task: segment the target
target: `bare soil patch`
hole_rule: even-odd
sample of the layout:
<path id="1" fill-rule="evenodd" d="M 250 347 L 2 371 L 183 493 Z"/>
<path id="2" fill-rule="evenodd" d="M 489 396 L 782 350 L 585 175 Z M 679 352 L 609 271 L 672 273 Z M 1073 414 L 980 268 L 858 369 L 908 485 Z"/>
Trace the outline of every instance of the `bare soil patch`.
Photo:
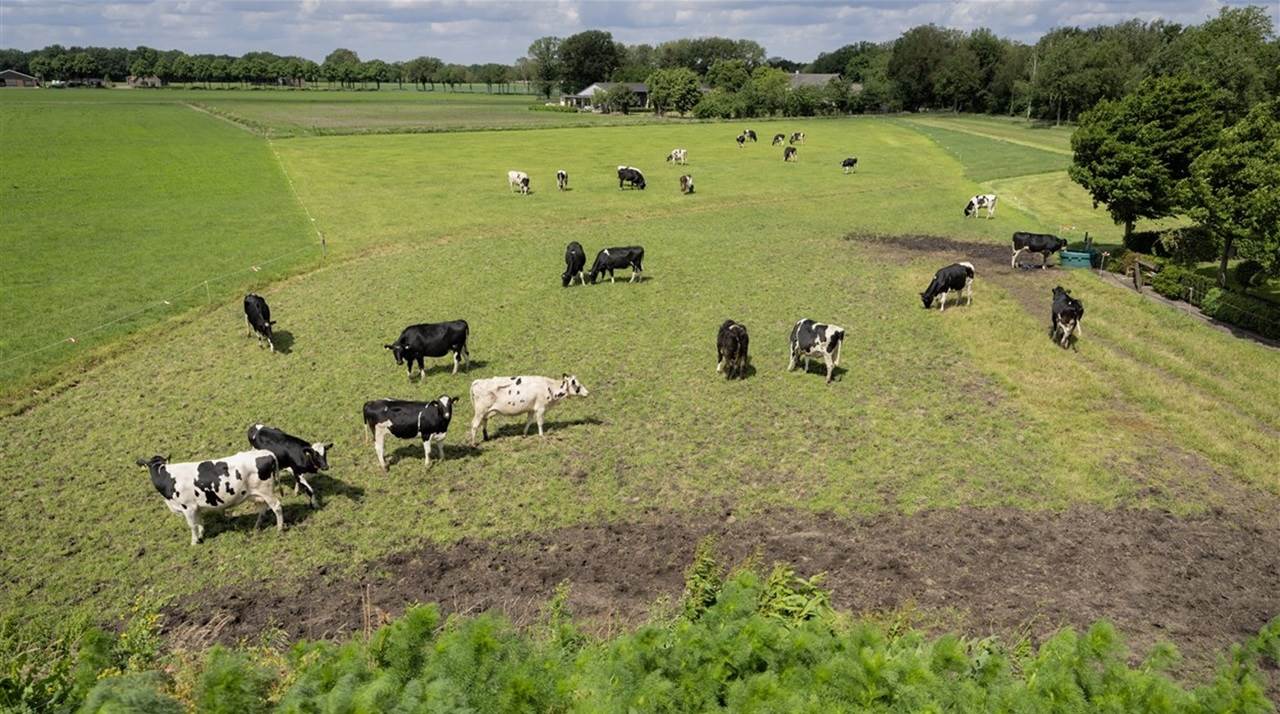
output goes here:
<path id="1" fill-rule="evenodd" d="M 1257 526 L 1219 513 L 1185 519 L 1157 511 L 1077 509 L 1059 513 L 995 509 L 959 509 L 849 519 L 784 509 L 738 519 L 728 510 L 710 518 L 655 512 L 636 522 L 576 526 L 501 542 L 464 540 L 447 547 L 428 546 L 365 564 L 352 573 L 335 574 L 325 567 L 289 586 L 215 590 L 184 599 L 168 613 L 167 630 L 178 646 L 184 640 L 232 642 L 258 638 L 265 629 L 280 628 L 290 637 L 337 638 L 360 632 L 371 613 L 374 624 L 416 602 L 438 602 L 446 612 L 500 611 L 519 625 L 534 621 L 560 581 L 571 581 L 570 610 L 603 634 L 644 620 L 658 597 L 679 598 L 685 571 L 701 538 L 714 534 L 727 561 L 740 562 L 758 549 L 766 561 L 784 561 L 806 576 L 825 571 L 835 606 L 844 611 L 873 613 L 907 609 L 951 614 L 939 625 L 978 635 L 996 633 L 1015 638 L 1029 633 L 1034 642 L 1064 625 L 1083 627 L 1102 617 L 1115 622 L 1138 654 L 1160 639 L 1174 642 L 1184 653 L 1183 675 L 1198 676 L 1211 669 L 1217 652 L 1251 635 L 1280 611 L 1280 526 L 1274 519 Z"/>

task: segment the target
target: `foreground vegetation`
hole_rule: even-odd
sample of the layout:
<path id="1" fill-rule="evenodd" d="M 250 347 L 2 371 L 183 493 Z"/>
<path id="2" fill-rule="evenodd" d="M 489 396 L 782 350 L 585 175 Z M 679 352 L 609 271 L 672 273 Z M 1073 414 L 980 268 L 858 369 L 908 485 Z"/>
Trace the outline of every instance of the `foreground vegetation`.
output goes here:
<path id="1" fill-rule="evenodd" d="M 595 639 L 582 633 L 565 606 L 568 589 L 562 585 L 538 624 L 519 631 L 494 615 L 442 617 L 436 605 L 416 606 L 392 623 L 345 642 L 255 643 L 232 649 L 216 646 L 204 652 L 163 652 L 153 631 L 154 620 L 141 616 L 119 636 L 76 625 L 63 625 L 59 641 L 26 642 L 23 630 L 11 623 L 0 628 L 0 705 L 14 712 L 286 712 L 402 712 L 460 710 L 479 712 L 684 712 L 733 711 L 841 712 L 1066 712 L 1085 711 L 1261 714 L 1275 711 L 1265 692 L 1269 668 L 1280 662 L 1280 618 L 1220 658 L 1216 673 L 1203 685 L 1188 688 L 1167 676 L 1180 657 L 1173 645 L 1158 645 L 1135 666 L 1121 636 L 1105 620 L 1080 633 L 1066 628 L 1042 643 L 945 635 L 934 639 L 899 622 L 854 619 L 832 611 L 819 577 L 802 579 L 780 564 L 767 573 L 754 561 L 726 576 L 706 543 L 687 573 L 684 596 L 676 607 L 660 607 L 650 623 L 611 638 Z"/>

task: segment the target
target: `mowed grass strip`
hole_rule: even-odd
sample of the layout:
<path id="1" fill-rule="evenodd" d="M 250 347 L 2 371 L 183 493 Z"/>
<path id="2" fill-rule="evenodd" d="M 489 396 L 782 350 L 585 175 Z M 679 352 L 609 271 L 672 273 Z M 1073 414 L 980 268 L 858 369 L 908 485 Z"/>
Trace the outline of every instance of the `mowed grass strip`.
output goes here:
<path id="1" fill-rule="evenodd" d="M 4 254 L 0 322 L 0 392 L 110 340 L 198 305 L 223 301 L 247 285 L 262 284 L 318 257 L 314 235 L 266 142 L 217 119 L 178 105 L 143 103 L 43 103 L 5 98 L 0 104 L 0 118 L 9 134 L 24 137 L 4 151 L 0 201 L 0 253 Z M 31 354 L 27 353 L 68 337 L 77 341 Z"/>
<path id="2" fill-rule="evenodd" d="M 940 147 L 953 156 L 964 165 L 965 175 L 977 182 L 985 182 L 996 179 L 1065 170 L 1071 163 L 1070 155 L 1046 148 L 1039 148 L 1029 143 L 1014 143 L 996 138 L 954 128 L 945 128 L 950 122 L 925 122 L 912 118 L 899 121 L 935 141 Z"/>
<path id="3" fill-rule="evenodd" d="M 1020 118 L 965 114 L 959 115 L 931 114 L 916 114 L 906 120 L 921 125 L 942 128 L 1070 156 L 1071 152 L 1070 137 L 1075 127 L 1032 124 Z"/>

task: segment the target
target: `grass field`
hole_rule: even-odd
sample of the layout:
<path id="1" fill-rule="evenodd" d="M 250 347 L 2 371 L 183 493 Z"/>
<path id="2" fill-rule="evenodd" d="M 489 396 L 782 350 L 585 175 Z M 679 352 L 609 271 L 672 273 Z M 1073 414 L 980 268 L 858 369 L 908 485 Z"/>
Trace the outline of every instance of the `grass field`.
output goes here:
<path id="1" fill-rule="evenodd" d="M 1061 155 L 957 131 L 968 149 L 951 153 L 933 143 L 940 130 L 893 120 L 751 122 L 759 134 L 801 128 L 810 136 L 794 165 L 763 144 L 737 149 L 728 125 L 661 125 L 480 133 L 302 137 L 273 143 L 301 199 L 329 240 L 330 264 L 265 289 L 287 349 L 270 355 L 245 336 L 238 300 L 228 300 L 84 373 L 73 387 L 1 422 L 0 461 L 10 491 L 0 503 L 0 610 L 44 620 L 83 610 L 105 619 L 121 616 L 140 594 L 181 604 L 216 587 L 286 592 L 309 576 L 340 580 L 381 557 L 469 540 L 526 539 L 552 530 L 625 522 L 658 513 L 692 524 L 721 520 L 727 508 L 747 528 L 764 514 L 899 515 L 1061 511 L 1168 510 L 1182 519 L 1222 518 L 1265 557 L 1273 530 L 1248 529 L 1279 511 L 1280 353 L 1218 332 L 1080 271 L 1012 271 L 1005 242 L 1011 229 L 1055 230 L 1057 210 L 1011 201 L 994 221 L 963 220 L 960 208 L 983 180 L 1046 172 Z M 251 532 L 252 515 L 210 520 L 206 543 L 191 549 L 181 520 L 166 511 L 134 458 L 161 452 L 182 460 L 242 450 L 246 426 L 263 420 L 306 437 L 336 441 L 319 511 L 290 496 L 284 536 Z M 546 439 L 520 437 L 520 423 L 498 423 L 498 438 L 474 450 L 464 446 L 469 380 L 486 375 L 576 373 L 592 394 L 551 411 Z M 444 393 L 463 398 L 446 441 L 446 459 L 426 471 L 412 442 L 393 442 L 395 462 L 384 476 L 361 432 L 360 404 L 375 397 L 433 398 Z M 408 381 L 383 347 L 408 323 L 460 318 L 472 324 L 472 372 L 452 376 L 437 362 L 423 381 Z M 639 244 L 646 248 L 646 281 L 561 289 L 564 244 L 579 240 L 591 255 L 605 246 Z M 785 373 L 787 331 L 805 315 L 849 329 L 838 381 L 828 387 L 819 374 Z M 979 267 L 973 307 L 926 313 L 915 297 L 939 266 L 966 257 Z M 1064 284 L 1089 306 L 1084 336 L 1075 352 L 1056 349 L 1045 337 L 1049 290 Z M 714 329 L 728 316 L 749 325 L 755 374 L 732 384 L 714 373 Z M 186 109 L 160 106 L 156 117 L 187 111 L 227 144 L 264 140 Z M 300 207 L 285 201 L 271 215 L 289 240 L 307 240 Z M 613 172 L 623 162 L 646 170 L 648 191 L 619 191 Z M 219 171 L 227 185 L 265 173 L 244 157 Z M 515 167 L 531 173 L 533 194 L 509 195 L 504 174 Z M 690 149 L 689 167 L 665 166 L 663 156 L 676 145 Z M 697 194 L 680 196 L 676 177 L 687 171 L 697 177 Z M 838 161 L 850 152 L 861 159 L 856 175 L 842 176 Z M 1039 601 L 1010 593 L 1007 600 L 1034 615 Z M 555 169 L 569 170 L 572 191 L 554 190 Z M 66 155 L 60 167 L 94 163 L 82 153 Z M 62 122 L 68 107 L 41 109 Z M 972 605 L 960 591 L 950 607 Z"/>

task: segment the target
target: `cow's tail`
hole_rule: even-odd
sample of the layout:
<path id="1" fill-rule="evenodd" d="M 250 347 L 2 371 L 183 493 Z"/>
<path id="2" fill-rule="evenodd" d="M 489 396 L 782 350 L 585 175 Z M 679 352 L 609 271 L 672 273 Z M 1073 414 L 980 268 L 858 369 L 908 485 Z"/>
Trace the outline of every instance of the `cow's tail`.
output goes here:
<path id="1" fill-rule="evenodd" d="M 835 353 L 833 365 L 838 367 L 840 360 L 841 349 L 843 342 L 845 332 L 843 331 L 836 332 L 832 339 L 835 344 Z"/>
<path id="2" fill-rule="evenodd" d="M 638 271 L 643 272 L 643 268 L 642 264 L 644 257 L 644 249 L 640 248 L 635 260 L 635 269 Z"/>

